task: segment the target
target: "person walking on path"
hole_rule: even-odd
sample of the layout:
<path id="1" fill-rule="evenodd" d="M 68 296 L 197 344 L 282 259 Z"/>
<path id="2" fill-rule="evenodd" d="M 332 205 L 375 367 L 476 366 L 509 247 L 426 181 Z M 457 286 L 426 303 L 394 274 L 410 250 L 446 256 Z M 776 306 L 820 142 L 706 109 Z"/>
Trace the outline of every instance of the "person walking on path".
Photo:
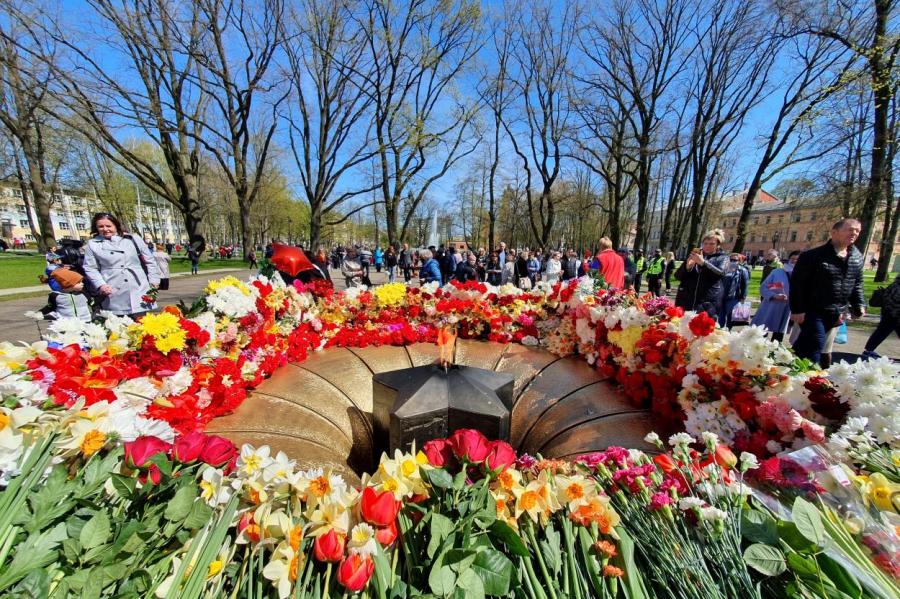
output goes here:
<path id="1" fill-rule="evenodd" d="M 251 270 L 258 269 L 258 265 L 257 260 L 256 253 L 255 249 L 251 248 L 248 253 L 247 257 L 249 264 L 249 269 Z"/>
<path id="2" fill-rule="evenodd" d="M 87 277 L 98 290 L 102 297 L 101 308 L 117 315 L 126 315 L 136 319 L 155 307 L 155 302 L 145 300 L 146 296 L 160 284 L 160 273 L 152 252 L 139 237 L 123 234 L 118 218 L 109 213 L 98 213 L 92 219 L 91 230 L 95 237 L 88 241 L 84 259 L 84 269 Z"/>
<path id="3" fill-rule="evenodd" d="M 744 302 L 747 296 L 749 285 L 749 273 L 740 265 L 739 254 L 730 255 L 730 262 L 726 268 L 726 272 L 722 279 L 722 290 L 721 310 L 718 317 L 720 327 L 731 327 L 733 318 L 733 310 L 739 303 Z"/>
<path id="4" fill-rule="evenodd" d="M 393 246 L 389 246 L 384 258 L 389 277 L 389 283 L 393 283 L 396 282 L 397 276 L 398 260 L 397 255 L 394 250 Z"/>
<path id="5" fill-rule="evenodd" d="M 695 248 L 674 274 L 679 283 L 675 304 L 685 310 L 704 311 L 713 318 L 717 318 L 722 288 L 722 279 L 730 258 L 722 251 L 721 246 L 724 240 L 724 233 L 719 229 L 710 230 L 702 239 L 702 248 Z"/>
<path id="6" fill-rule="evenodd" d="M 665 260 L 660 249 L 656 249 L 653 256 L 650 260 L 646 270 L 648 282 L 648 291 L 652 293 L 658 298 L 662 295 L 662 279 L 665 269 Z"/>
<path id="7" fill-rule="evenodd" d="M 863 266 L 863 257 L 853 244 L 860 234 L 861 224 L 857 219 L 844 218 L 833 224 L 830 241 L 821 246 L 806 251 L 801 254 L 791 276 L 792 291 L 789 296 L 791 318 L 801 329 L 793 348 L 798 357 L 805 358 L 825 368 L 831 365 L 831 355 L 827 350 L 829 334 L 836 333 L 837 328 L 850 315 L 857 318 L 862 317 L 866 310 L 862 276 Z"/>
<path id="8" fill-rule="evenodd" d="M 384 259 L 384 253 L 379 244 L 375 249 L 373 257 L 374 259 L 374 264 L 376 268 L 376 272 L 380 274 Z"/>
<path id="9" fill-rule="evenodd" d="M 413 253 L 410 249 L 408 243 L 404 243 L 400 253 L 398 263 L 403 272 L 405 282 L 409 283 L 412 277 L 413 257 Z"/>
<path id="10" fill-rule="evenodd" d="M 170 264 L 171 256 L 165 250 L 163 244 L 157 244 L 154 256 L 159 272 L 160 279 L 158 289 L 164 291 L 169 289 L 170 269 Z"/>
<path id="11" fill-rule="evenodd" d="M 188 246 L 186 252 L 189 259 L 191 263 L 191 275 L 198 275 L 199 265 L 199 260 L 200 256 L 199 251 L 192 246 Z"/>
<path id="12" fill-rule="evenodd" d="M 876 359 L 882 357 L 875 352 L 879 345 L 894 331 L 900 338 L 900 275 L 899 273 L 892 283 L 884 291 L 882 303 L 880 322 L 867 341 L 862 355 L 862 359 Z"/>
<path id="13" fill-rule="evenodd" d="M 361 287 L 363 284 L 363 278 L 367 276 L 364 268 L 359 259 L 355 248 L 349 248 L 341 265 L 341 272 L 345 279 L 346 288 L 355 287 Z"/>
<path id="14" fill-rule="evenodd" d="M 625 264 L 623 258 L 612 249 L 612 242 L 608 237 L 604 237 L 599 240 L 599 251 L 596 257 L 599 267 L 600 274 L 604 277 L 605 282 L 613 289 L 624 289 L 625 283 Z"/>
<path id="15" fill-rule="evenodd" d="M 667 295 L 671 290 L 671 279 L 676 269 L 676 265 L 675 256 L 673 252 L 670 251 L 666 253 L 665 260 L 665 273 L 664 275 Z"/>
<path id="16" fill-rule="evenodd" d="M 782 341 L 786 332 L 790 318 L 789 296 L 790 292 L 790 276 L 801 252 L 793 251 L 784 267 L 771 272 L 769 276 L 762 280 L 760 287 L 761 302 L 751 322 L 752 325 L 764 327 L 771 332 L 773 341 Z"/>

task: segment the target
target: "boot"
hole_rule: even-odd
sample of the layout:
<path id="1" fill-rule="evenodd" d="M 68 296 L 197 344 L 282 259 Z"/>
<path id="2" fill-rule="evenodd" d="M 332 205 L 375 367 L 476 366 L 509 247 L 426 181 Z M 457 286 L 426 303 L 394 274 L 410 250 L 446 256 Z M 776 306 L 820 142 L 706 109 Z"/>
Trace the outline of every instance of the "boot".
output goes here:
<path id="1" fill-rule="evenodd" d="M 822 353 L 820 359 L 820 365 L 822 369 L 826 369 L 830 367 L 832 363 L 832 357 L 831 353 Z"/>

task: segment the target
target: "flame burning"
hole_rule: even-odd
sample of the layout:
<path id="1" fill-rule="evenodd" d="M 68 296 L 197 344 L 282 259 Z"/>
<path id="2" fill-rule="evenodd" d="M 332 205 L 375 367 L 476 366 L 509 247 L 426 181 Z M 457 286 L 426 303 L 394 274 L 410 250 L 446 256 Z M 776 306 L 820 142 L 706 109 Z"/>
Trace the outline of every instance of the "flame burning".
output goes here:
<path id="1" fill-rule="evenodd" d="M 437 336 L 437 344 L 440 349 L 440 353 L 439 364 L 446 370 L 453 364 L 455 345 L 457 337 L 457 333 L 455 328 L 447 326 L 440 329 Z"/>

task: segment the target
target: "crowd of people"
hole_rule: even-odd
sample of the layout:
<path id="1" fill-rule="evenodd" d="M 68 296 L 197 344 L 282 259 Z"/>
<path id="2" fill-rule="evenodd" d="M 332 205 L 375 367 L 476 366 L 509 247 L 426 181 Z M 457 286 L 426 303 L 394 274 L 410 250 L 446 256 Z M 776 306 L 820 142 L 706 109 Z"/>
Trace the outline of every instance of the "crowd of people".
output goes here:
<path id="1" fill-rule="evenodd" d="M 609 237 L 600 239 L 596 252 L 580 253 L 574 249 L 510 248 L 503 241 L 492 251 L 459 249 L 453 245 L 413 249 L 407 243 L 396 247 L 334 246 L 329 253 L 323 246 L 312 252 L 300 248 L 311 265 L 309 276 L 331 279 L 329 269 L 339 270 L 347 287 L 372 285 L 371 274 L 385 272 L 389 282 L 418 280 L 421 284 L 478 281 L 530 289 L 541 281 L 551 284 L 585 276 L 600 277 L 609 288 L 641 292 L 646 278 L 647 292 L 659 296 L 671 293 L 675 279 L 674 305 L 707 314 L 725 328 L 747 323 L 766 327 L 777 341 L 787 338 L 798 356 L 827 367 L 830 363 L 832 348 L 842 323 L 865 315 L 867 304 L 863 289 L 863 257 L 854 244 L 862 229 L 858 220 L 845 218 L 832 225 L 830 240 L 821 246 L 791 253 L 784 264 L 774 249 L 763 256 L 759 303 L 754 314 L 748 293 L 753 266 L 743 253 L 725 253 L 723 231 L 714 229 L 678 264 L 673 253 L 657 249 L 647 258 L 641 250 L 615 249 Z M 179 244 L 155 244 L 124 232 L 116 216 L 98 212 L 91 221 L 93 237 L 85 243 L 65 243 L 49 252 L 43 279 L 51 290 L 44 312 L 49 318 L 76 317 L 89 322 L 101 311 L 137 317 L 154 308 L 156 291 L 168 289 L 171 254 L 183 250 Z M 882 308 L 879 324 L 868 340 L 863 358 L 877 357 L 876 349 L 893 331 L 900 337 L 900 274 L 872 300 Z M 187 245 L 183 248 L 196 274 L 203 249 Z M 239 250 L 232 246 L 209 247 L 210 255 L 225 260 Z M 277 242 L 258 248 L 270 260 Z M 258 268 L 256 248 L 249 252 L 250 269 Z"/>

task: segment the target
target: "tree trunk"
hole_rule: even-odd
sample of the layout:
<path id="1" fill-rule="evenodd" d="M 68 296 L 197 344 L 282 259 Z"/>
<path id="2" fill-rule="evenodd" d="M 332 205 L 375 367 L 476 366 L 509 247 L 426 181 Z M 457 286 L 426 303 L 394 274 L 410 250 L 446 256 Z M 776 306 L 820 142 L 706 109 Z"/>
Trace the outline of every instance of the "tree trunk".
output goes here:
<path id="1" fill-rule="evenodd" d="M 41 159 L 37 154 L 29 134 L 25 134 L 20 140 L 28 171 L 31 195 L 37 217 L 40 234 L 36 238 L 39 250 L 45 252 L 56 245 L 56 241 L 50 214 L 50 204 L 42 178 Z"/>

